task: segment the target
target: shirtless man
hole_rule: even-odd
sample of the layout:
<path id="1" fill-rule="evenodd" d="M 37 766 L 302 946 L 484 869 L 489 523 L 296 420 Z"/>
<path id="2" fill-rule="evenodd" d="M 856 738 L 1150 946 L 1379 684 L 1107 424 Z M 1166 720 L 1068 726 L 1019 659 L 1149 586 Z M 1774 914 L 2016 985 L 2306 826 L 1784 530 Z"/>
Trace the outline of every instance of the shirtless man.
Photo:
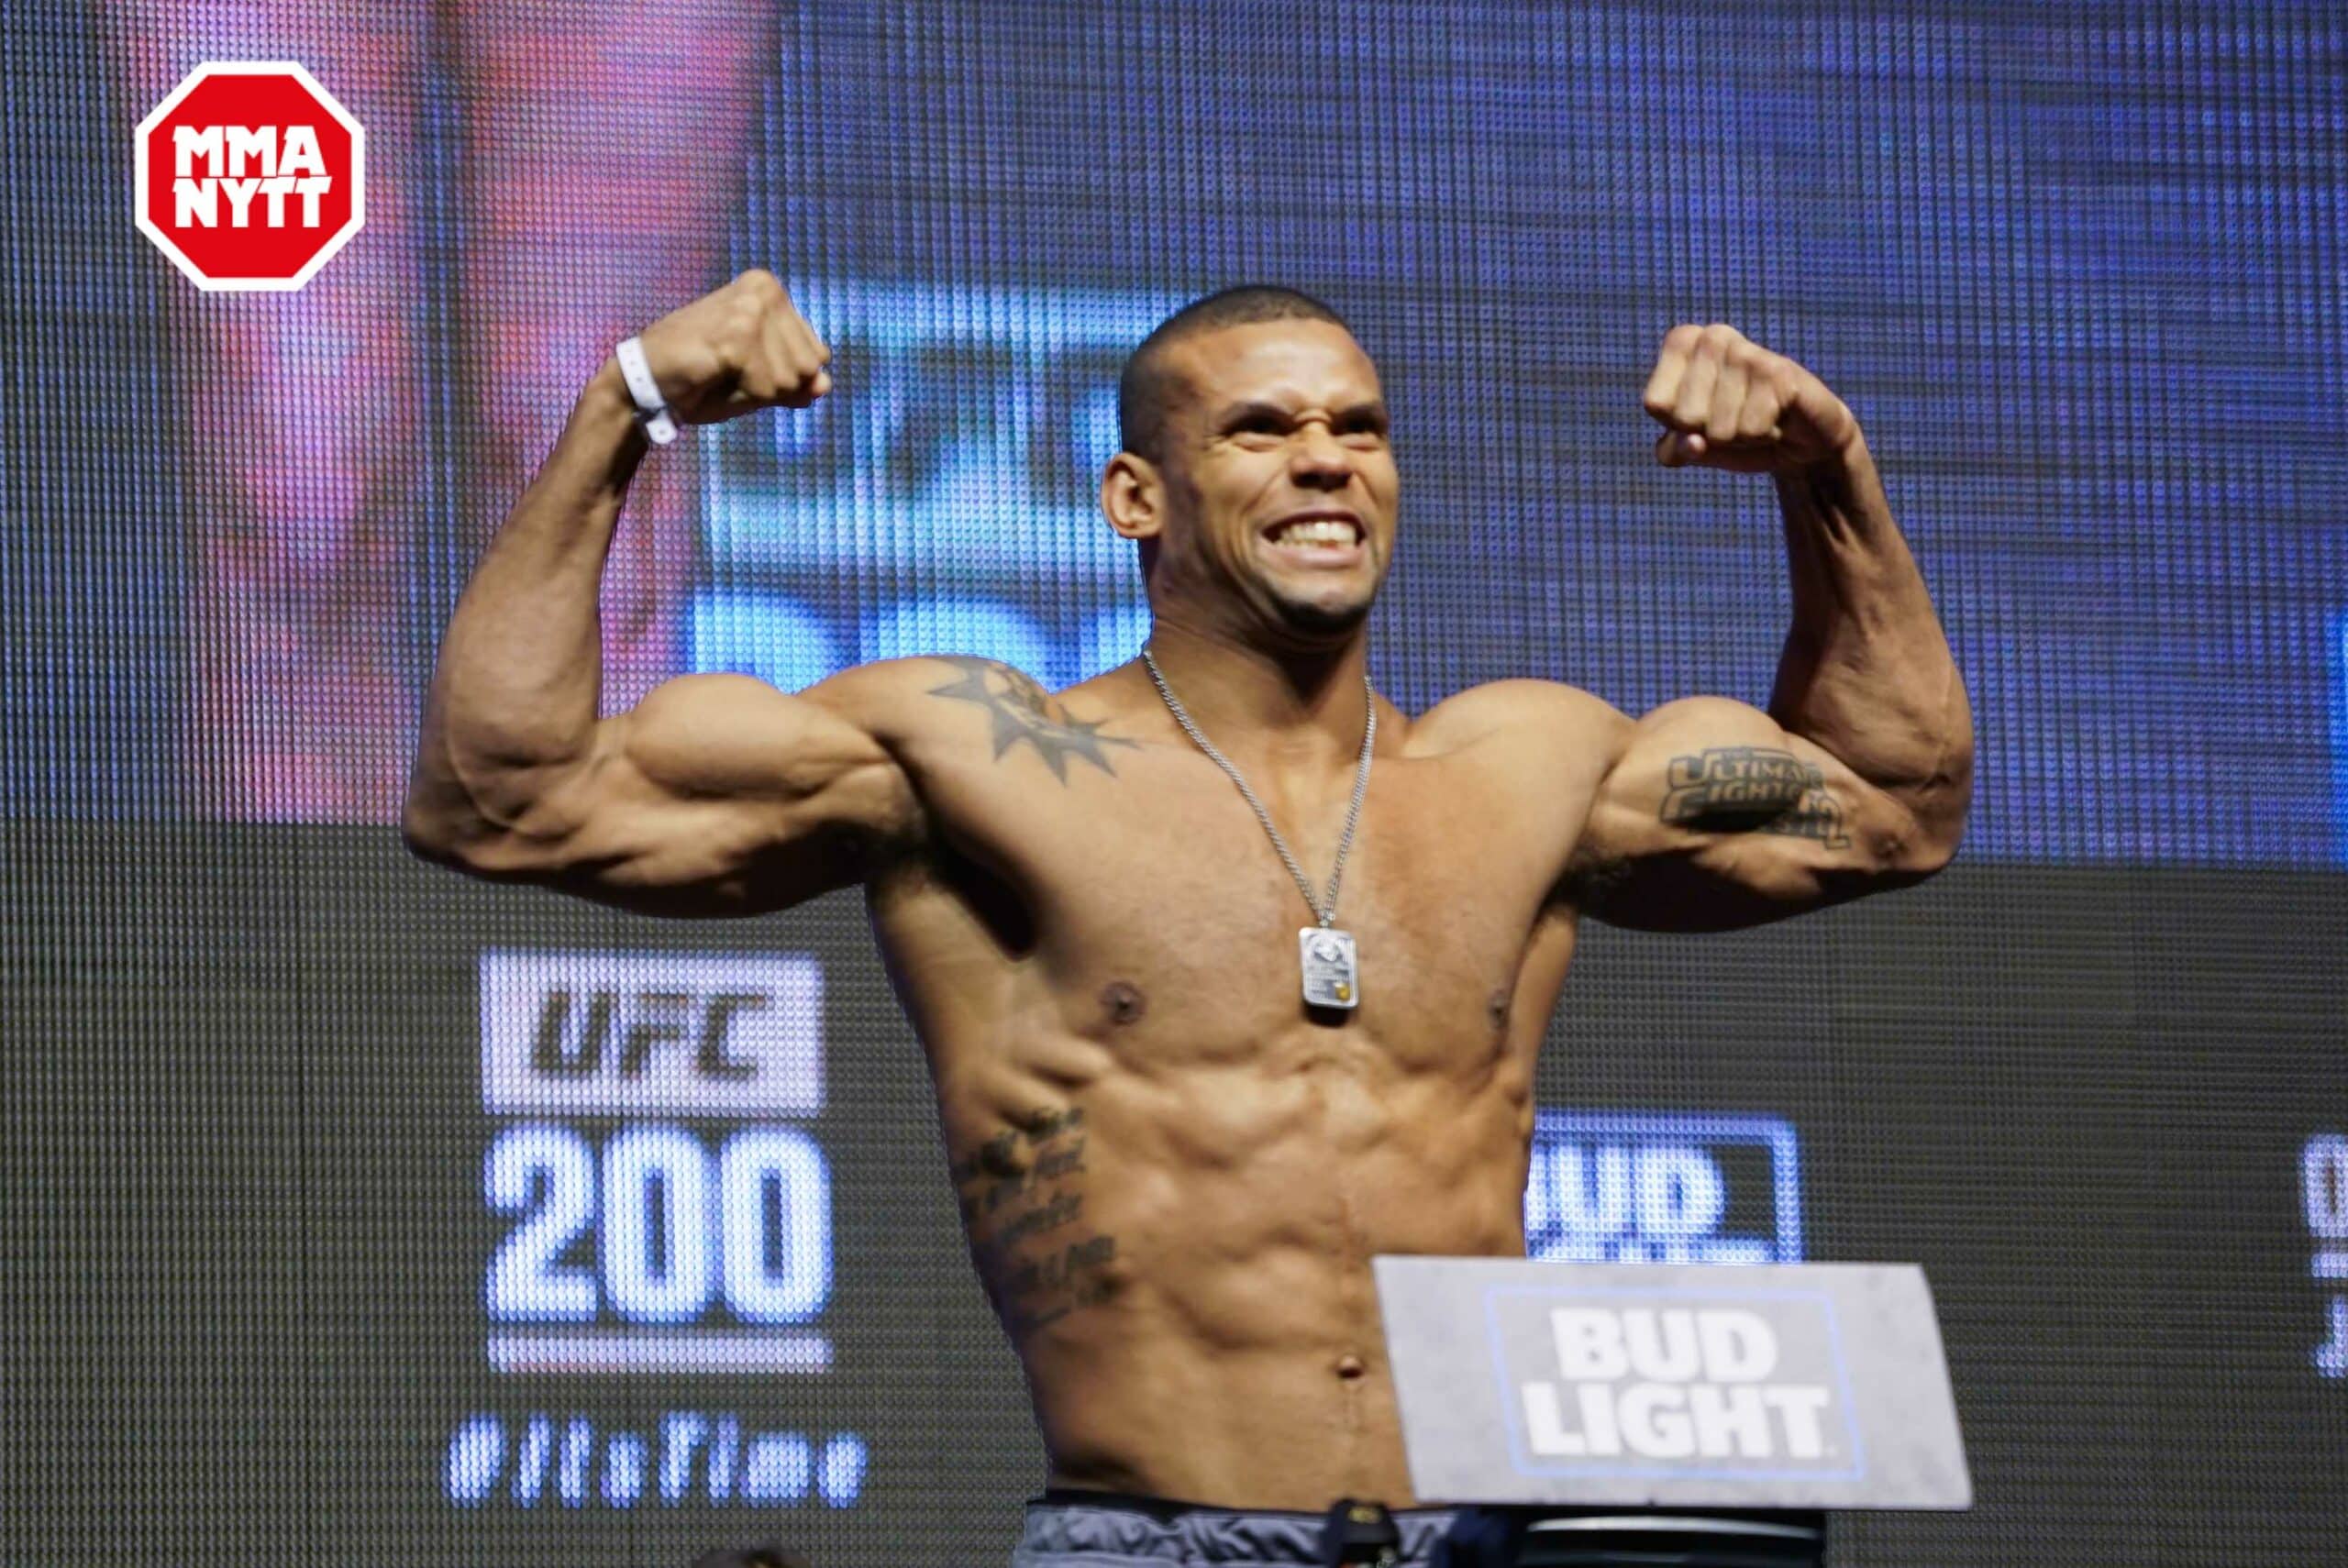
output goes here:
<path id="1" fill-rule="evenodd" d="M 1644 393 L 1662 461 L 1772 474 L 1787 520 L 1796 619 L 1768 710 L 1699 696 L 1633 719 L 1573 687 L 1520 679 L 1465 690 L 1415 717 L 1368 693 L 1366 614 L 1394 553 L 1400 484 L 1376 369 L 1335 315 L 1302 295 L 1257 288 L 1214 296 L 1172 316 L 1137 350 L 1120 384 L 1124 444 L 1099 488 L 1108 525 L 1137 543 L 1165 692 L 1138 658 L 1051 696 L 1018 670 L 971 657 L 890 659 L 788 695 L 740 674 L 687 675 L 598 720 L 597 581 L 644 440 L 619 370 L 606 363 L 478 569 L 445 637 L 403 825 L 415 852 L 460 869 L 666 916 L 753 916 L 857 883 L 929 1065 L 974 1263 L 1025 1371 L 1056 1491 L 1029 1513 L 1023 1563 L 1083 1550 L 1180 1555 L 1219 1529 L 1226 1560 L 1298 1553 L 1282 1527 L 1346 1496 L 1413 1504 L 1368 1262 L 1377 1253 L 1521 1255 L 1534 1060 L 1585 915 L 1650 930 L 1734 928 L 1922 880 L 1952 858 L 1970 790 L 1967 698 L 1852 413 L 1811 373 L 1722 326 L 1673 329 Z M 641 341 L 666 400 L 688 425 L 824 396 L 828 355 L 771 275 L 754 271 L 654 324 Z M 1343 856 L 1332 923 L 1357 942 L 1354 963 L 1300 955 L 1301 939 Z M 1175 702 L 1246 780 L 1301 870 L 1292 877 L 1249 800 L 1177 719 Z M 1451 1525 L 1445 1511 L 1401 1515 L 1405 1554 L 1421 1557 Z"/>

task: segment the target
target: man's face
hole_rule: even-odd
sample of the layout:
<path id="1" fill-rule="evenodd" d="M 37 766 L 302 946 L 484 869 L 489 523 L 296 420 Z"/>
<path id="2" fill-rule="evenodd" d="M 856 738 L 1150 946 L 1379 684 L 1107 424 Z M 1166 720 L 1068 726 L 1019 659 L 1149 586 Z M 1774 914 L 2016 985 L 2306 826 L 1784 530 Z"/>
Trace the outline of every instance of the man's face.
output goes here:
<path id="1" fill-rule="evenodd" d="M 1168 408 L 1158 447 L 1168 509 L 1155 570 L 1167 577 L 1158 591 L 1203 595 L 1248 622 L 1292 639 L 1319 643 L 1348 633 L 1363 620 L 1392 558 L 1400 479 L 1389 439 L 1388 415 L 1374 365 L 1345 329 L 1319 320 L 1280 320 L 1202 333 L 1168 346 L 1168 368 L 1182 389 Z"/>

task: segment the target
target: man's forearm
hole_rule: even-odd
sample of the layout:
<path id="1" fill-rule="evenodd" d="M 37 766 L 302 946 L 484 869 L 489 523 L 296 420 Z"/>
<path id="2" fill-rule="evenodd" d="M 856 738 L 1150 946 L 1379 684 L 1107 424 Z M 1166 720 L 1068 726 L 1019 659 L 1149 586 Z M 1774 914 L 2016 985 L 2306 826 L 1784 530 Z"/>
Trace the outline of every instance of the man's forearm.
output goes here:
<path id="1" fill-rule="evenodd" d="M 1954 845 L 1970 793 L 1973 736 L 1968 700 L 1922 577 L 1895 521 L 1864 439 L 1855 439 L 1841 458 L 1774 476 L 1786 526 L 1793 585 L 1793 624 L 1779 667 L 1769 711 L 1781 726 L 1819 745 L 1866 780 L 1902 801 L 1925 834 Z"/>
<path id="2" fill-rule="evenodd" d="M 646 448 L 616 365 L 608 359 L 577 401 L 556 447 L 499 529 L 460 600 L 443 641 L 424 716 L 405 813 L 411 834 L 460 827 L 473 818 L 505 826 L 517 818 L 547 772 L 582 756 L 595 725 L 601 681 L 600 582 L 627 486 Z"/>

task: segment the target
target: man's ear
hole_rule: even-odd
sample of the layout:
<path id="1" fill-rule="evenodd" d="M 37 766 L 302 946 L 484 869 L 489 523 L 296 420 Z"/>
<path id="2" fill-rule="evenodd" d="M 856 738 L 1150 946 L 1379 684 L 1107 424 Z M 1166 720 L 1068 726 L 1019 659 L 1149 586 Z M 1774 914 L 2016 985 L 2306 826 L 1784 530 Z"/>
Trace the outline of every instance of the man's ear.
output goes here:
<path id="1" fill-rule="evenodd" d="M 1108 463 L 1100 484 L 1101 509 L 1119 536 L 1134 541 L 1155 539 L 1161 534 L 1165 521 L 1165 485 L 1157 465 L 1131 451 L 1121 451 Z"/>

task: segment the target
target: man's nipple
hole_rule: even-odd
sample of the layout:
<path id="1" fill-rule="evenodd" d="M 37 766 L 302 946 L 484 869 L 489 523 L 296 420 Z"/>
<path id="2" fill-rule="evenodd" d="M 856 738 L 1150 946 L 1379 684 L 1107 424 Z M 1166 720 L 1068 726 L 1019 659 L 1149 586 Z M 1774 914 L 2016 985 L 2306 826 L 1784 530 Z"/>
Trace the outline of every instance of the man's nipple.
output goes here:
<path id="1" fill-rule="evenodd" d="M 1146 999 L 1139 988 L 1124 980 L 1114 980 L 1104 987 L 1099 995 L 1104 1017 L 1113 1025 L 1128 1026 L 1140 1021 L 1146 1010 Z"/>

